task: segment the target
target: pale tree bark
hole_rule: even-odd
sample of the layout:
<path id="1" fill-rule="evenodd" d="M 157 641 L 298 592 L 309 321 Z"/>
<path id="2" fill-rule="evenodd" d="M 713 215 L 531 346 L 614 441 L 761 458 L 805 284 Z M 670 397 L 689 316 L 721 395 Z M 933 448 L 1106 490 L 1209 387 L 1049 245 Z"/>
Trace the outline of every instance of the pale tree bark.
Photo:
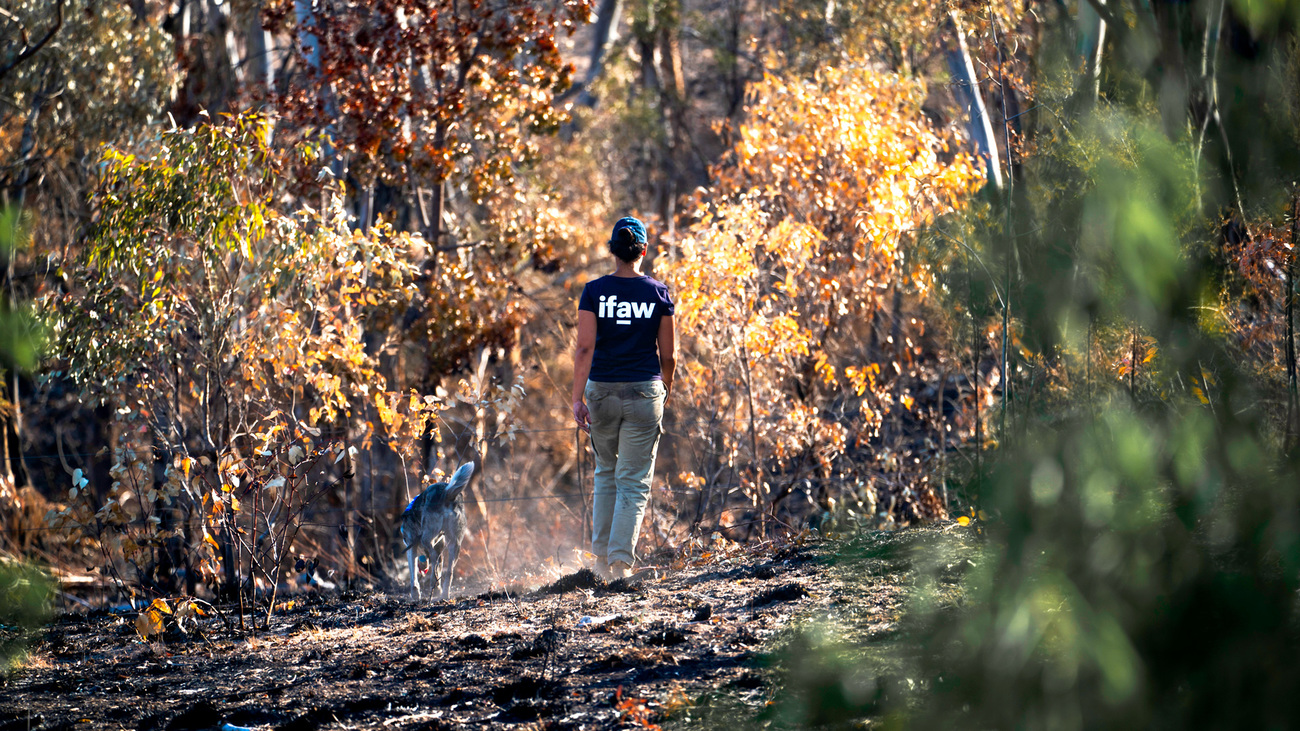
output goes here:
<path id="1" fill-rule="evenodd" d="M 669 4 L 659 18 L 657 31 L 661 88 L 660 86 L 661 107 L 666 114 L 666 174 L 657 212 L 669 241 L 675 236 L 675 207 L 679 190 L 689 184 L 686 180 L 690 145 L 690 129 L 687 123 L 687 106 L 686 91 L 681 59 L 679 5 L 675 2 Z M 653 256 L 647 260 L 647 266 L 653 267 Z"/>
<path id="2" fill-rule="evenodd" d="M 222 75 L 231 90 L 231 95 L 236 96 L 245 84 L 246 74 L 245 59 L 241 53 L 240 44 L 236 34 L 236 19 L 232 13 L 232 2 L 225 1 L 210 0 L 209 17 L 213 20 L 211 31 L 220 37 L 224 53 L 220 55 L 223 62 Z"/>
<path id="3" fill-rule="evenodd" d="M 244 21 L 246 55 L 243 64 L 246 68 L 243 81 L 246 89 L 250 91 L 254 97 L 266 104 L 275 90 L 276 75 L 273 56 L 274 40 L 272 34 L 262 26 L 262 15 L 263 1 L 257 0 L 252 5 Z M 272 143 L 275 125 L 267 124 L 265 128 L 265 142 L 268 146 Z"/>
<path id="4" fill-rule="evenodd" d="M 681 61 L 680 44 L 680 39 L 674 13 L 674 22 L 661 24 L 658 30 L 659 40 L 659 58 L 661 70 L 661 77 L 664 83 L 664 92 L 669 95 L 671 101 L 677 106 L 685 101 L 685 84 Z"/>
<path id="5" fill-rule="evenodd" d="M 1212 121 L 1219 130 L 1233 185 L 1233 190 L 1238 211 L 1244 211 L 1231 149 L 1219 112 L 1217 74 L 1226 0 L 1219 0 L 1218 4 L 1209 8 L 1205 32 L 1203 37 L 1200 81 L 1204 102 L 1204 107 L 1193 160 L 1197 191 L 1198 210 L 1203 204 L 1199 171 L 1209 126 Z"/>
<path id="6" fill-rule="evenodd" d="M 360 191 L 359 220 L 359 225 L 363 235 L 369 235 L 374 213 L 374 202 L 375 196 L 376 184 L 373 180 Z"/>
<path id="7" fill-rule="evenodd" d="M 974 150 L 984 161 L 988 180 L 999 191 L 1003 186 L 1000 158 L 993 131 L 961 25 L 957 15 L 955 11 L 949 13 L 948 27 L 954 38 L 954 44 L 946 52 L 947 61 L 954 80 L 954 88 L 959 101 L 966 109 L 968 133 Z"/>
<path id="8" fill-rule="evenodd" d="M 1091 101 L 1095 101 L 1099 97 L 1100 73 L 1107 28 L 1107 23 L 1094 6 L 1083 1 L 1079 6 L 1076 20 L 1078 25 L 1078 50 L 1085 63 L 1084 81 Z M 1106 0 L 1096 0 L 1101 7 L 1105 8 Z"/>
<path id="9" fill-rule="evenodd" d="M 618 39 L 617 29 L 621 17 L 623 5 L 622 0 L 601 0 L 593 28 L 593 36 L 587 71 L 581 84 L 578 103 L 593 108 L 597 101 L 590 89 L 603 72 L 606 54 L 611 44 Z"/>
<path id="10" fill-rule="evenodd" d="M 413 198 L 414 207 L 419 221 L 419 231 L 426 240 L 436 244 L 436 239 L 432 239 L 433 227 L 429 188 L 421 184 L 421 180 L 410 166 L 408 178 L 411 184 L 410 192 Z M 410 81 L 413 94 L 417 97 L 427 97 L 432 87 L 432 80 L 428 65 L 417 60 L 412 52 L 408 57 L 407 63 L 409 67 Z M 419 29 L 409 16 L 403 21 L 407 28 L 417 33 Z M 408 133 L 412 124 L 409 114 L 405 121 Z"/>
<path id="11" fill-rule="evenodd" d="M 272 56 L 273 48 L 273 38 L 270 32 L 262 26 L 262 2 L 255 2 L 247 20 L 246 38 L 247 58 L 247 82 L 269 91 L 274 90 L 275 80 L 275 70 Z"/>
<path id="12" fill-rule="evenodd" d="M 214 20 L 213 32 L 220 35 L 238 93 L 246 92 L 253 88 L 266 91 L 273 89 L 274 77 L 271 55 L 273 47 L 273 37 L 262 25 L 262 11 L 265 0 L 222 0 L 218 5 L 216 0 L 209 0 L 213 3 L 208 13 Z"/>
<path id="13" fill-rule="evenodd" d="M 1011 355 L 1009 334 L 1010 312 L 1013 300 L 1012 289 L 1012 272 L 1013 260 L 1017 257 L 1016 236 L 1013 223 L 1012 210 L 1014 202 L 1014 179 L 1011 123 L 1012 117 L 1008 110 L 1013 101 L 1013 92 L 1008 81 L 1004 66 L 1003 41 L 999 37 L 997 20 L 994 19 L 993 27 L 994 35 L 993 40 L 998 52 L 997 68 L 1004 136 L 1003 143 L 1007 159 L 1006 192 L 1004 235 L 1010 249 L 1005 259 L 1004 298 L 1002 305 L 1002 332 L 1001 375 L 1003 390 L 1000 406 L 1000 438 L 1007 438 L 1006 424 L 1009 405 L 1013 396 L 1013 382 L 1009 359 Z"/>
<path id="14" fill-rule="evenodd" d="M 488 455 L 487 407 L 476 407 L 474 430 L 474 438 L 471 454 L 478 456 L 479 462 L 476 466 L 478 473 L 483 474 L 482 469 Z M 472 492 L 472 496 L 482 519 L 485 556 L 491 556 L 492 534 L 492 521 L 483 495 L 486 475 L 482 475 Z M 476 358 L 477 362 L 472 383 L 480 402 L 486 400 L 487 378 L 487 368 L 490 355 L 489 349 L 481 345 Z"/>

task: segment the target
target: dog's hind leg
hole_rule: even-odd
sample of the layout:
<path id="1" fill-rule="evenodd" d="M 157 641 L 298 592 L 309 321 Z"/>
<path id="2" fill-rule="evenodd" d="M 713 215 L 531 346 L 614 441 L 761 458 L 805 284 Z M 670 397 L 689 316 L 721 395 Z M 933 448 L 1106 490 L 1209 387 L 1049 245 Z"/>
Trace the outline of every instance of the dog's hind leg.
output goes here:
<path id="1" fill-rule="evenodd" d="M 445 549 L 446 560 L 442 570 L 440 600 L 445 600 L 450 598 L 450 587 L 453 577 L 455 563 L 458 557 L 459 549 L 458 541 L 452 540 L 448 540 Z"/>
<path id="2" fill-rule="evenodd" d="M 440 538 L 435 538 L 429 542 L 427 549 L 427 554 L 429 562 L 429 589 L 431 596 L 434 588 L 438 586 L 444 547 Z"/>
<path id="3" fill-rule="evenodd" d="M 408 565 L 410 572 L 412 590 L 417 601 L 421 598 L 416 558 L 417 545 L 413 545 L 407 549 Z"/>

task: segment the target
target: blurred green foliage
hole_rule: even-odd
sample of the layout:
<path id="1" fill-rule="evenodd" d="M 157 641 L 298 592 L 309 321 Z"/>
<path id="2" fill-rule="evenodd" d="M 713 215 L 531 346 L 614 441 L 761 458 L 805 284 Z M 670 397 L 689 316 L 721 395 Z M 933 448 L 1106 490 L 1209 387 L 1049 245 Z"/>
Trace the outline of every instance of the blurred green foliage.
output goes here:
<path id="1" fill-rule="evenodd" d="M 7 562 L 0 562 L 0 676 L 7 674 L 22 657 L 35 631 L 43 625 L 51 615 L 50 601 L 54 588 L 54 582 L 47 573 L 29 564 Z"/>
<path id="2" fill-rule="evenodd" d="M 1294 190 L 1299 131 L 1293 103 L 1297 47 L 1287 20 L 1295 4 L 1207 2 L 1106 5 L 1128 22 L 1107 45 L 1099 99 L 1088 99 L 1074 59 L 1042 52 L 1038 153 L 1025 161 L 1007 220 L 1014 238 L 999 223 L 1008 201 L 995 201 L 996 214 L 961 231 L 994 273 L 1011 261 L 1013 317 L 1023 325 L 1023 343 L 1042 360 L 1021 362 L 1021 373 L 1043 362 L 1068 374 L 1064 399 L 1035 401 L 1034 392 L 1013 393 L 1013 415 L 983 473 L 970 478 L 989 520 L 975 522 L 983 541 L 970 571 L 953 581 L 950 534 L 912 548 L 907 569 L 915 590 L 900 629 L 906 641 L 842 635 L 828 643 L 824 626 L 786 644 L 776 718 L 793 727 L 869 719 L 883 727 L 1042 729 L 1287 728 L 1300 718 L 1300 467 L 1296 454 L 1280 447 L 1276 386 L 1254 379 L 1238 343 L 1206 315 L 1234 274 L 1225 263 L 1224 211 L 1237 221 L 1276 219 Z M 1125 379 L 1098 376 L 1098 356 L 1117 363 L 1123 355 L 1103 348 L 1140 337 L 1152 342 L 1144 389 Z M 861 675 L 883 695 L 849 694 Z M 966 296 L 965 272 L 954 267 L 950 290 Z M 866 566 L 849 551 L 846 565 Z M 871 656 L 888 646 L 890 661 Z M 1052 31 L 1067 42 L 1069 28 Z"/>
<path id="3" fill-rule="evenodd" d="M 44 342 L 44 332 L 28 303 L 13 300 L 8 296 L 0 296 L 0 368 L 30 369 L 34 367 Z M 0 261 L 6 261 L 27 244 L 29 237 L 27 219 L 15 207 L 0 209 Z"/>

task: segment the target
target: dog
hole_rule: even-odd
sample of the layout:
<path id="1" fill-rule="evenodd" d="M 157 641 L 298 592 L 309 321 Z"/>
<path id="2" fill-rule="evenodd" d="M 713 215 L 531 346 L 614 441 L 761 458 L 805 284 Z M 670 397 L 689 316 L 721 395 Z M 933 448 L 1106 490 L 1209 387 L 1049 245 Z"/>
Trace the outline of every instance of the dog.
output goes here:
<path id="1" fill-rule="evenodd" d="M 464 492 L 474 471 L 474 462 L 469 462 L 462 465 L 454 472 L 449 481 L 432 484 L 413 499 L 403 513 L 400 532 L 404 544 L 411 576 L 412 589 L 417 601 L 422 597 L 416 562 L 417 551 L 423 551 L 436 581 L 441 578 L 439 601 L 449 598 L 454 566 L 458 556 L 460 544 L 466 531 L 466 516 L 464 508 Z M 443 564 L 439 573 L 440 559 Z"/>

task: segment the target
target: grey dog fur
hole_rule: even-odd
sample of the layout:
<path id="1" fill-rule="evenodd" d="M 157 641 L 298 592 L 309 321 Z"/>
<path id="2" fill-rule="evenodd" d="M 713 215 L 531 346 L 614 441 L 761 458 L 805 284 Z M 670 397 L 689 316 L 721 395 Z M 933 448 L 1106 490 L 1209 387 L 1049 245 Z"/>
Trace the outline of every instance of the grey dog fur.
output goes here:
<path id="1" fill-rule="evenodd" d="M 418 600 L 422 598 L 419 577 L 416 567 L 416 551 L 424 551 L 435 579 L 441 578 L 439 601 L 449 598 L 453 571 L 459 552 L 459 546 L 466 531 L 466 517 L 464 507 L 464 491 L 474 471 L 474 462 L 468 462 L 459 466 L 447 482 L 434 483 L 422 491 L 408 506 L 402 517 L 400 531 L 407 555 L 413 592 Z M 440 559 L 444 562 L 440 572 L 438 564 Z"/>

